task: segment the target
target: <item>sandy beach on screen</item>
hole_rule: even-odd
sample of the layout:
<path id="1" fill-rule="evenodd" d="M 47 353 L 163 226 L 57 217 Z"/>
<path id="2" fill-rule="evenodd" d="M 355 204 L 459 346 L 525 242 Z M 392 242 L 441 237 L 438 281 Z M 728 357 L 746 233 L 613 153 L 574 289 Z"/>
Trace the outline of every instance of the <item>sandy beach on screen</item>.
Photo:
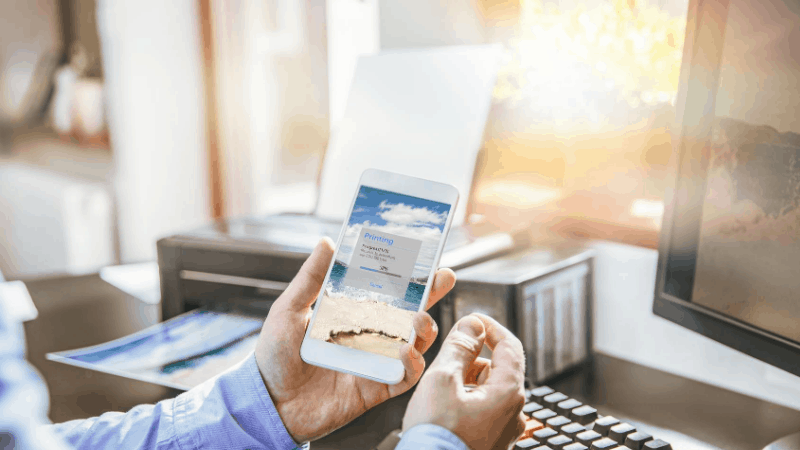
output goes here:
<path id="1" fill-rule="evenodd" d="M 358 301 L 343 297 L 330 297 L 325 295 L 322 299 L 310 337 L 398 359 L 401 346 L 406 343 L 412 327 L 412 319 L 414 312 L 394 307 L 385 303 L 369 300 Z"/>

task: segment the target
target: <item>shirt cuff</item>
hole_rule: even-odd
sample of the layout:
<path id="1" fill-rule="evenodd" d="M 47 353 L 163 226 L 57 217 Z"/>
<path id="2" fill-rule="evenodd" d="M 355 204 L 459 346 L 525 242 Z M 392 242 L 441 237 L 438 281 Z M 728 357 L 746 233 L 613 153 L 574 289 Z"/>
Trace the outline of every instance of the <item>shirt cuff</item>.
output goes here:
<path id="1" fill-rule="evenodd" d="M 300 444 L 296 443 L 286 429 L 265 386 L 256 362 L 254 354 L 250 354 L 245 360 L 219 376 L 204 383 L 176 398 L 175 410 L 177 423 L 183 428 L 193 429 L 192 437 L 196 448 L 204 448 L 203 443 L 218 441 L 222 435 L 237 441 L 233 435 L 243 433 L 242 438 L 247 441 L 251 439 L 271 450 L 284 450 L 302 448 Z M 215 420 L 195 420 L 199 418 L 207 418 L 210 414 Z M 200 426 L 204 421 L 208 427 Z"/>
<path id="2" fill-rule="evenodd" d="M 395 450 L 427 449 L 444 450 L 470 450 L 459 437 L 446 428 L 437 425 L 429 424 L 419 424 L 402 433 L 402 438 Z"/>

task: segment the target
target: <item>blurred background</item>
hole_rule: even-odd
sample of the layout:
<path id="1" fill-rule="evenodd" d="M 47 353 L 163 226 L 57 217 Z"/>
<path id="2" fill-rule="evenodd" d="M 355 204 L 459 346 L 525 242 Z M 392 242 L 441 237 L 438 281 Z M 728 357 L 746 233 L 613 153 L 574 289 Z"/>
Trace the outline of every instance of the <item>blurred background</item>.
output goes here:
<path id="1" fill-rule="evenodd" d="M 155 260 L 156 239 L 222 218 L 313 211 L 324 151 L 343 114 L 352 75 L 359 56 L 394 49 L 492 43 L 502 44 L 504 54 L 468 206 L 468 221 L 477 227 L 528 232 L 535 242 L 563 238 L 598 238 L 656 248 L 673 135 L 674 110 L 685 31 L 687 0 L 179 0 L 165 2 L 150 0 L 5 0 L 0 9 L 0 271 L 10 278 L 89 273 L 107 265 Z"/>

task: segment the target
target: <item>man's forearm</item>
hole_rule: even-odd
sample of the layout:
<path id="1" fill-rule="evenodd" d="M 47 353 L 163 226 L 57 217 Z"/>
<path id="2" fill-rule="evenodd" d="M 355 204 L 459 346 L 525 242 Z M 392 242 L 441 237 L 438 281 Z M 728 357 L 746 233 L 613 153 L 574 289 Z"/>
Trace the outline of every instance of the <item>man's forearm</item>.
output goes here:
<path id="1" fill-rule="evenodd" d="M 286 450 L 299 448 L 286 430 L 265 388 L 253 355 L 239 365 L 221 376 L 175 398 L 162 401 L 155 405 L 140 405 L 125 413 L 111 412 L 98 417 L 47 426 L 48 430 L 78 449 L 141 449 L 178 450 L 201 449 L 253 449 Z M 412 428 L 404 434 L 396 450 L 428 449 L 445 450 L 469 450 L 458 437 L 445 428 L 426 424 Z"/>
<path id="2" fill-rule="evenodd" d="M 224 374 L 172 399 L 162 401 L 155 405 L 143 405 L 135 407 L 127 413 L 107 413 L 98 417 L 50 426 L 51 430 L 78 449 L 181 449 L 254 449 L 287 450 L 298 447 L 286 430 L 278 415 L 261 378 L 253 354 L 244 361 Z"/>

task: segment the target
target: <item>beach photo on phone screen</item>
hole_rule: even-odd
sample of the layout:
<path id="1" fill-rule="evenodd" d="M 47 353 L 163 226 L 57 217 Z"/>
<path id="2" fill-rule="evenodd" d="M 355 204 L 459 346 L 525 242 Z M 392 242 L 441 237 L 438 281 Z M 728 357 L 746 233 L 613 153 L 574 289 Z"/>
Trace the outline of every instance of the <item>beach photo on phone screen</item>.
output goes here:
<path id="1" fill-rule="evenodd" d="M 312 338 L 399 359 L 400 347 L 407 342 L 412 328 L 412 318 L 419 308 L 445 227 L 451 205 L 365 186 L 361 186 L 339 248 L 336 253 L 334 265 L 324 290 L 310 335 Z"/>

